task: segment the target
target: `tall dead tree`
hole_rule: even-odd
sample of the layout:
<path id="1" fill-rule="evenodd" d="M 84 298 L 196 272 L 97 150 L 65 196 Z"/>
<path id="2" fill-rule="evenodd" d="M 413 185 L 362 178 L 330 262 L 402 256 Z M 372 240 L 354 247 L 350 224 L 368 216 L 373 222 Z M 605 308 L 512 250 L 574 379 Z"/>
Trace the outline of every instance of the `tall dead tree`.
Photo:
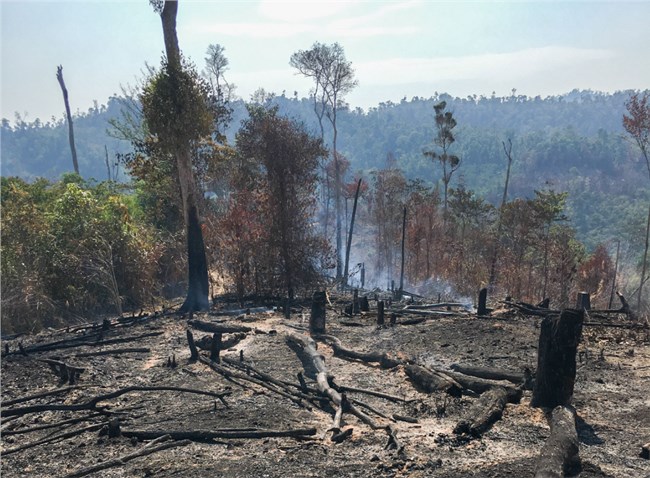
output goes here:
<path id="1" fill-rule="evenodd" d="M 502 212 L 507 201 L 507 196 L 512 160 L 512 142 L 510 138 L 508 138 L 508 145 L 506 148 L 506 143 L 502 141 L 503 148 L 508 162 L 505 182 L 501 205 L 499 211 L 495 244 L 490 268 L 489 287 L 493 290 L 496 280 L 496 263 L 497 265 L 502 229 Z"/>
<path id="2" fill-rule="evenodd" d="M 359 194 L 362 182 L 362 179 L 359 179 L 356 190 L 354 199 L 353 208 L 350 224 L 346 251 L 345 266 L 344 268 L 343 285 L 347 285 L 348 281 L 349 269 L 349 260 L 355 220 L 356 213 Z"/>
<path id="3" fill-rule="evenodd" d="M 75 145 L 74 136 L 73 124 L 69 102 L 68 91 L 65 85 L 64 79 L 63 78 L 62 67 L 60 64 L 57 68 L 57 72 L 56 76 L 62 91 L 64 100 L 68 125 L 69 135 L 69 140 L 73 164 L 74 169 L 75 173 L 79 174 L 79 169 L 76 149 Z"/>

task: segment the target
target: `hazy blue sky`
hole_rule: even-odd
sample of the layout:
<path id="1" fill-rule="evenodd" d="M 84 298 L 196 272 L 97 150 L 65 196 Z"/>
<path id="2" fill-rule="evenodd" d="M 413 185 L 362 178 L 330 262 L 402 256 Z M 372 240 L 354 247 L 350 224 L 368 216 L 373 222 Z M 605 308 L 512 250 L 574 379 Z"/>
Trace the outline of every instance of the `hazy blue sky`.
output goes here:
<path id="1" fill-rule="evenodd" d="M 230 61 L 229 80 L 237 85 L 237 94 L 246 99 L 259 87 L 279 93 L 307 95 L 312 84 L 296 75 L 287 62 L 294 51 L 309 48 L 314 41 L 340 43 L 356 69 L 359 87 L 346 98 L 352 107 L 370 107 L 387 100 L 398 101 L 403 97 L 430 96 L 436 91 L 463 97 L 472 93 L 506 95 L 515 87 L 519 94 L 544 96 L 565 93 L 575 88 L 608 91 L 650 88 L 650 2 L 504 2 L 380 1 L 279 2 L 270 0 L 252 1 L 180 1 L 178 19 L 179 42 L 184 53 L 203 69 L 205 50 L 210 43 L 222 44 Z M 157 66 L 164 48 L 160 20 L 146 0 L 110 1 L 1 1 L 1 116 L 13 120 L 15 111 L 27 115 L 27 119 L 61 117 L 64 111 L 60 89 L 55 77 L 57 65 L 62 64 L 73 110 L 86 111 L 95 100 L 105 104 L 110 95 L 120 93 L 120 85 L 135 84 L 146 62 Z"/>

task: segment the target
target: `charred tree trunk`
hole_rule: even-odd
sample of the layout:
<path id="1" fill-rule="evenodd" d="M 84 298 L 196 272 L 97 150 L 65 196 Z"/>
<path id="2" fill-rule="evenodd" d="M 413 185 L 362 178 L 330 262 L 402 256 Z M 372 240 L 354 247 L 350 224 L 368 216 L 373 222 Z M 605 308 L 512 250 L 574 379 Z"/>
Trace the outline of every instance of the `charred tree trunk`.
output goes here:
<path id="1" fill-rule="evenodd" d="M 569 405 L 573 394 L 576 371 L 576 353 L 581 334 L 584 316 L 584 310 L 565 309 L 559 317 L 546 317 L 542 322 L 539 341 L 537 374 L 530 406 L 553 408 L 559 405 Z"/>
<path id="2" fill-rule="evenodd" d="M 480 290 L 479 294 L 477 311 L 477 315 L 480 316 L 484 316 L 488 314 L 487 305 L 486 307 L 487 301 L 488 288 L 484 288 Z"/>
<path id="3" fill-rule="evenodd" d="M 574 408 L 559 406 L 553 410 L 551 418 L 551 434 L 544 445 L 541 452 L 539 461 L 536 469 L 535 478 L 563 478 L 568 473 L 572 473 L 580 468 L 579 457 L 579 445 L 575 421 L 576 417 Z"/>
<path id="4" fill-rule="evenodd" d="M 76 174 L 79 174 L 79 169 L 74 137 L 73 124 L 69 103 L 68 92 L 64 82 L 62 70 L 62 66 L 61 65 L 57 67 L 57 72 L 56 76 L 61 88 L 64 100 L 65 107 L 69 133 L 69 141 L 71 152 L 74 170 Z"/>
<path id="5" fill-rule="evenodd" d="M 310 332 L 313 334 L 324 334 L 326 330 L 326 291 L 318 291 L 313 294 L 310 322 Z"/>
<path id="6" fill-rule="evenodd" d="M 405 246 L 406 224 L 406 219 L 407 209 L 408 208 L 404 207 L 403 214 L 402 234 L 401 251 L 401 266 L 400 279 L 399 298 L 401 299 L 404 288 L 404 277 L 405 255 Z"/>
<path id="7" fill-rule="evenodd" d="M 359 193 L 362 182 L 362 179 L 359 179 L 356 190 L 354 200 L 352 214 L 351 218 L 347 244 L 345 261 L 343 281 L 344 286 L 348 284 L 349 266 L 349 262 L 351 246 L 352 239 L 356 213 Z"/>
<path id="8" fill-rule="evenodd" d="M 207 310 L 209 306 L 209 286 L 205 248 L 198 210 L 198 203 L 196 197 L 196 184 L 192 168 L 190 144 L 186 141 L 177 146 L 176 156 L 187 235 L 188 265 L 188 291 L 186 299 L 181 307 L 180 312 Z M 176 17 L 179 3 L 175 1 L 166 1 L 160 13 L 162 23 L 167 61 L 167 67 L 173 70 L 181 71 L 182 67 L 180 57 L 180 52 L 176 30 Z"/>

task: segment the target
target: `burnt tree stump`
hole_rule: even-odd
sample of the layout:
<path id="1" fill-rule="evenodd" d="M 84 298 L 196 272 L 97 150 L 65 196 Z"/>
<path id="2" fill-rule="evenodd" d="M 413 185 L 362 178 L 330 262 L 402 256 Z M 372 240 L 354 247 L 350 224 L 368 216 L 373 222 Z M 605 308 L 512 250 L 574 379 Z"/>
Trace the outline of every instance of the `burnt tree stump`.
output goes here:
<path id="1" fill-rule="evenodd" d="M 580 340 L 584 316 L 584 310 L 564 309 L 559 317 L 547 317 L 542 321 L 538 349 L 538 362 L 536 378 L 531 402 L 531 406 L 553 408 L 562 405 L 569 405 L 573 394 L 576 372 L 576 357 L 577 347 Z"/>
<path id="2" fill-rule="evenodd" d="M 217 363 L 220 363 L 220 354 L 222 346 L 222 333 L 214 332 L 212 339 L 210 356 L 210 360 Z"/>
<path id="3" fill-rule="evenodd" d="M 590 302 L 590 294 L 586 292 L 579 292 L 577 296 L 576 307 L 576 309 L 581 310 L 583 309 L 587 311 L 591 309 Z"/>
<path id="4" fill-rule="evenodd" d="M 384 324 L 384 301 L 380 299 L 377 303 L 377 325 L 379 326 L 383 326 Z"/>
<path id="5" fill-rule="evenodd" d="M 359 306 L 361 311 L 364 312 L 369 312 L 369 302 L 367 296 L 362 296 L 359 300 Z"/>
<path id="6" fill-rule="evenodd" d="M 355 315 L 359 314 L 360 310 L 360 306 L 359 299 L 358 289 L 354 289 L 353 294 L 352 314 Z"/>
<path id="7" fill-rule="evenodd" d="M 326 333 L 326 302 L 327 300 L 325 291 L 316 291 L 313 295 L 310 319 L 310 332 L 313 334 L 322 334 Z"/>
<path id="8" fill-rule="evenodd" d="M 487 307 L 487 297 L 488 289 L 484 288 L 480 290 L 478 300 L 477 315 L 479 316 L 483 316 L 487 315 L 488 312 Z"/>

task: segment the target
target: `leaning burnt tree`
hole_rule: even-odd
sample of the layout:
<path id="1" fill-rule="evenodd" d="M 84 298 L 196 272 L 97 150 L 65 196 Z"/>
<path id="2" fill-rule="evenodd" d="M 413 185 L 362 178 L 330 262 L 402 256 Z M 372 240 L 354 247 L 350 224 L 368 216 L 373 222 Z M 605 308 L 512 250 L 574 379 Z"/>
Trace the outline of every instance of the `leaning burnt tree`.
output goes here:
<path id="1" fill-rule="evenodd" d="M 213 125 L 213 119 L 207 98 L 206 88 L 201 83 L 195 71 L 183 64 L 176 31 L 177 1 L 157 1 L 151 0 L 151 4 L 161 16 L 166 54 L 161 70 L 153 77 L 145 87 L 141 98 L 145 120 L 150 132 L 155 135 L 162 150 L 175 159 L 182 199 L 187 238 L 188 266 L 188 289 L 187 296 L 180 310 L 182 312 L 205 310 L 209 308 L 209 287 L 206 254 L 199 216 L 197 190 L 192 164 L 193 147 L 200 138 L 209 136 Z"/>

